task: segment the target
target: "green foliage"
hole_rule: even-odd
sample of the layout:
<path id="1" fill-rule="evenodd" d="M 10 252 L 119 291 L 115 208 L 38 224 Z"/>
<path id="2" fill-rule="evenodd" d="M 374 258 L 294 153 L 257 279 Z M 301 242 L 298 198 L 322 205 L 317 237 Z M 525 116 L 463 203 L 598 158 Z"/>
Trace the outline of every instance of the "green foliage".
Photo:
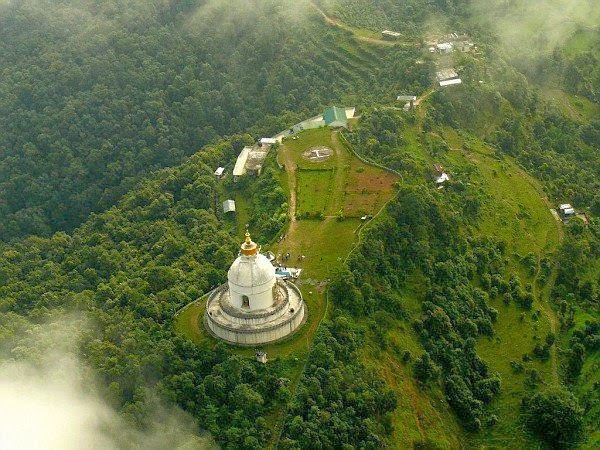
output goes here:
<path id="1" fill-rule="evenodd" d="M 534 394 L 524 398 L 522 404 L 522 413 L 524 422 L 529 429 L 537 434 L 553 448 L 565 448 L 574 446 L 582 439 L 583 423 L 583 412 L 573 394 L 560 388 L 556 388 Z"/>
<path id="2" fill-rule="evenodd" d="M 484 415 L 483 405 L 487 403 L 500 391 L 499 378 L 488 373 L 487 365 L 475 354 L 475 338 L 483 334 L 492 336 L 497 311 L 487 305 L 488 295 L 471 283 L 478 274 L 499 277 L 498 272 L 504 270 L 501 245 L 491 239 L 483 240 L 467 239 L 459 229 L 460 215 L 454 212 L 452 204 L 447 201 L 442 208 L 439 200 L 429 190 L 418 188 L 403 188 L 395 201 L 390 204 L 386 215 L 370 228 L 361 245 L 352 255 L 348 262 L 350 273 L 345 271 L 332 281 L 331 294 L 337 306 L 358 317 L 386 311 L 392 318 L 403 319 L 405 315 L 401 298 L 393 293 L 403 291 L 406 277 L 417 269 L 425 276 L 426 300 L 422 305 L 422 316 L 412 324 L 420 336 L 426 352 L 415 364 L 415 376 L 424 383 L 436 377 L 436 366 L 440 367 L 449 401 L 468 428 L 478 429 Z M 512 284 L 506 288 L 520 290 L 519 278 L 513 277 Z"/>
<path id="3" fill-rule="evenodd" d="M 198 347 L 174 334 L 170 324 L 176 311 L 225 280 L 225 271 L 234 257 L 238 242 L 224 230 L 228 227 L 215 217 L 210 198 L 216 196 L 212 165 L 206 164 L 214 158 L 222 158 L 231 151 L 231 142 L 223 142 L 204 150 L 180 167 L 161 171 L 131 192 L 115 207 L 102 214 L 94 215 L 71 235 L 56 233 L 50 238 L 33 237 L 13 245 L 1 244 L 0 320 L 4 348 L 15 349 L 17 358 L 32 358 L 39 343 L 26 343 L 27 331 L 63 315 L 77 311 L 86 317 L 92 326 L 83 325 L 75 331 L 84 361 L 96 372 L 101 389 L 121 413 L 139 426 L 143 426 L 149 397 L 157 393 L 163 398 L 171 399 L 194 416 L 223 445 L 233 447 L 264 447 L 271 434 L 263 419 L 278 399 L 271 394 L 277 391 L 284 368 L 277 360 L 265 366 L 231 355 L 221 344 L 213 349 Z"/>
<path id="4" fill-rule="evenodd" d="M 439 374 L 439 368 L 433 363 L 429 354 L 426 352 L 416 360 L 414 364 L 414 374 L 416 379 L 423 384 L 427 384 L 431 380 L 436 380 Z"/>
<path id="5" fill-rule="evenodd" d="M 84 221 L 91 212 L 100 212 L 112 206 L 143 177 L 160 168 L 176 165 L 206 144 L 238 132 L 249 131 L 256 136 L 272 135 L 333 103 L 354 95 L 366 102 L 394 90 L 399 83 L 409 83 L 418 91 L 428 84 L 428 79 L 416 73 L 409 62 L 419 57 L 417 48 L 389 48 L 377 53 L 349 39 L 344 32 L 328 26 L 306 5 L 289 0 L 237 1 L 235 5 L 215 3 L 208 7 L 200 0 L 166 2 L 162 1 L 104 2 L 45 0 L 36 2 L 3 4 L 0 22 L 0 56 L 6 69 L 0 82 L 0 92 L 4 92 L 0 120 L 0 241 L 33 234 L 48 236 L 59 230 L 69 231 Z M 213 168 L 230 161 L 234 151 L 210 161 Z M 201 194 L 204 186 L 196 186 L 189 195 Z"/>
<path id="6" fill-rule="evenodd" d="M 324 324 L 320 330 L 309 358 L 308 366 L 303 375 L 296 395 L 289 409 L 283 437 L 279 445 L 283 448 L 325 448 L 349 446 L 353 448 L 370 448 L 383 447 L 388 443 L 389 425 L 389 415 L 396 407 L 396 396 L 379 378 L 358 361 L 357 350 L 362 344 L 362 332 L 348 317 L 338 316 L 333 322 Z"/>

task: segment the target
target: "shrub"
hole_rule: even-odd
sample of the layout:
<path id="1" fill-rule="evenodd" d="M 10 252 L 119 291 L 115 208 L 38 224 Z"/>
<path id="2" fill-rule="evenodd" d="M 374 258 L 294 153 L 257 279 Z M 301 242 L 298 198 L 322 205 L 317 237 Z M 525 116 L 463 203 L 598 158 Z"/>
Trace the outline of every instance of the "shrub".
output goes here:
<path id="1" fill-rule="evenodd" d="M 573 394 L 560 388 L 554 388 L 544 392 L 538 393 L 525 397 L 522 402 L 521 409 L 523 418 L 526 425 L 530 430 L 537 434 L 553 448 L 564 448 L 572 446 L 581 440 L 583 427 L 583 411 Z"/>

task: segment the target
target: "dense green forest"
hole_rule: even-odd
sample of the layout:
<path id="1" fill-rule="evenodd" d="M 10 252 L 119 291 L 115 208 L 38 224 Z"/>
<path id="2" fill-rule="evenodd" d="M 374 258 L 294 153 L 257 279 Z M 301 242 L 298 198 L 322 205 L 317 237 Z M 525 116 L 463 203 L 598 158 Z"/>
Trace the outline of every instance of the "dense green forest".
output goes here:
<path id="1" fill-rule="evenodd" d="M 246 130 L 257 136 L 279 132 L 298 118 L 314 115 L 331 102 L 340 101 L 362 104 L 408 85 L 418 92 L 429 82 L 429 71 L 400 64 L 415 59 L 417 50 L 405 48 L 381 49 L 364 47 L 341 31 L 328 28 L 308 5 L 287 1 L 238 1 L 235 5 L 211 1 L 159 1 L 113 2 L 42 0 L 31 2 L 10 2 L 2 7 L 0 18 L 0 57 L 4 63 L 0 88 L 3 99 L 0 112 L 0 240 L 33 234 L 47 236 L 58 230 L 71 230 L 90 214 L 110 207 L 144 175 L 158 168 L 175 165 L 207 143 Z"/>
<path id="2" fill-rule="evenodd" d="M 409 439 L 414 448 L 455 448 L 451 441 L 475 448 L 512 443 L 527 449 L 598 446 L 600 325 L 600 127 L 597 10 L 589 0 L 576 1 L 568 17 L 532 47 L 513 46 L 539 26 L 527 2 L 465 1 L 322 0 L 313 2 L 348 27 L 330 26 L 310 2 L 185 0 L 93 1 L 38 0 L 30 2 L 0 2 L 0 94 L 0 366 L 24 363 L 40 366 L 66 340 L 75 342 L 65 351 L 82 362 L 88 388 L 136 430 L 148 431 L 158 405 L 179 408 L 224 448 L 376 448 L 398 446 L 398 412 L 409 396 L 385 372 L 408 373 L 420 397 L 430 400 L 439 423 L 456 420 L 458 431 Z M 212 174 L 216 166 L 230 166 L 243 146 L 317 113 L 332 103 L 358 106 L 361 116 L 341 137 L 360 156 L 393 169 L 401 177 L 397 195 L 376 218 L 357 233 L 357 245 L 329 285 L 330 306 L 304 361 L 292 355 L 261 365 L 225 344 L 196 345 L 173 331 L 176 312 L 222 282 L 239 246 L 238 225 L 218 209 L 224 193 L 244 193 L 256 241 L 270 243 L 288 222 L 286 193 L 273 154 L 260 178 L 218 181 Z M 405 112 L 394 100 L 398 93 L 422 94 L 432 89 L 438 59 L 419 47 L 428 33 L 469 32 L 482 51 L 454 57 L 463 85 L 433 92 L 417 110 Z M 586 218 L 551 224 L 534 214 L 568 201 Z M 399 45 L 378 45 L 361 40 L 362 33 L 378 32 L 386 27 L 403 33 Z M 437 190 L 432 177 L 432 162 L 441 162 L 451 170 L 452 180 Z M 40 330 L 58 328 L 69 337 L 36 339 Z M 134 434 L 120 436 L 119 447 L 135 449 L 139 442 Z M 516 20 L 515 34 L 507 37 L 499 31 L 508 20 Z M 536 197 L 534 206 L 516 191 L 525 187 Z M 509 191 L 493 191 L 503 183 L 515 191 L 514 201 Z M 563 0 L 543 0 L 542 5 L 564 6 Z M 518 328 L 522 335 L 507 335 L 506 328 Z M 419 411 L 417 423 L 428 423 Z"/>

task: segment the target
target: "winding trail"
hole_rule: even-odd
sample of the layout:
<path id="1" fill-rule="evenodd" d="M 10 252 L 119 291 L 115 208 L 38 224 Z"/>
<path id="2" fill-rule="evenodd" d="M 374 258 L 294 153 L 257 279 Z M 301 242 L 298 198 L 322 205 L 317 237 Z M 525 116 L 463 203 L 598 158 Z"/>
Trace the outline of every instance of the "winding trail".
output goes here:
<path id="1" fill-rule="evenodd" d="M 537 300 L 541 310 L 546 317 L 550 325 L 551 332 L 556 336 L 557 334 L 557 328 L 556 319 L 553 313 L 543 297 L 543 294 L 539 292 L 538 285 L 538 279 L 541 272 L 541 254 L 537 254 L 537 264 L 536 273 L 532 283 L 533 285 L 533 294 L 535 299 Z M 554 384 L 559 384 L 558 365 L 558 360 L 556 348 L 557 344 L 555 342 L 550 349 L 550 356 L 552 367 L 552 377 Z M 548 282 L 552 286 L 556 267 L 553 267 L 553 274 Z"/>
<path id="2" fill-rule="evenodd" d="M 391 41 L 358 34 L 355 29 L 348 25 L 335 18 L 330 16 L 322 9 L 315 3 L 311 0 L 309 2 L 312 7 L 322 16 L 327 23 L 333 26 L 338 27 L 351 32 L 356 39 L 369 43 L 374 44 L 387 46 L 404 45 L 408 45 L 412 46 L 417 45 L 417 43 L 408 41 L 403 41 L 397 40 Z"/>
<path id="3" fill-rule="evenodd" d="M 297 179 L 296 175 L 297 165 L 292 154 L 289 152 L 280 150 L 278 155 L 283 155 L 283 162 L 288 178 L 290 194 L 289 203 L 289 212 L 290 224 L 287 233 L 289 234 L 295 232 L 297 227 L 296 213 L 297 197 Z"/>

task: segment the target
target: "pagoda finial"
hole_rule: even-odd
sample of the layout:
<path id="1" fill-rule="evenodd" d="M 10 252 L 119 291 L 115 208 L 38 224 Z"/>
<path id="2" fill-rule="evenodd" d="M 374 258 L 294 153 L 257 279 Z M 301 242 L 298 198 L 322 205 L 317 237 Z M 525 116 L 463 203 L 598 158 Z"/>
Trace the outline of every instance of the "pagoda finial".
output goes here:
<path id="1" fill-rule="evenodd" d="M 246 224 L 245 226 L 246 230 L 245 237 L 245 242 L 246 244 L 250 244 L 252 242 L 251 239 L 249 229 L 249 224 Z"/>
<path id="2" fill-rule="evenodd" d="M 253 255 L 254 255 L 258 252 L 258 248 L 257 244 L 252 241 L 251 238 L 249 230 L 249 224 L 246 224 L 245 242 L 242 244 L 241 249 L 241 253 L 248 256 Z"/>

